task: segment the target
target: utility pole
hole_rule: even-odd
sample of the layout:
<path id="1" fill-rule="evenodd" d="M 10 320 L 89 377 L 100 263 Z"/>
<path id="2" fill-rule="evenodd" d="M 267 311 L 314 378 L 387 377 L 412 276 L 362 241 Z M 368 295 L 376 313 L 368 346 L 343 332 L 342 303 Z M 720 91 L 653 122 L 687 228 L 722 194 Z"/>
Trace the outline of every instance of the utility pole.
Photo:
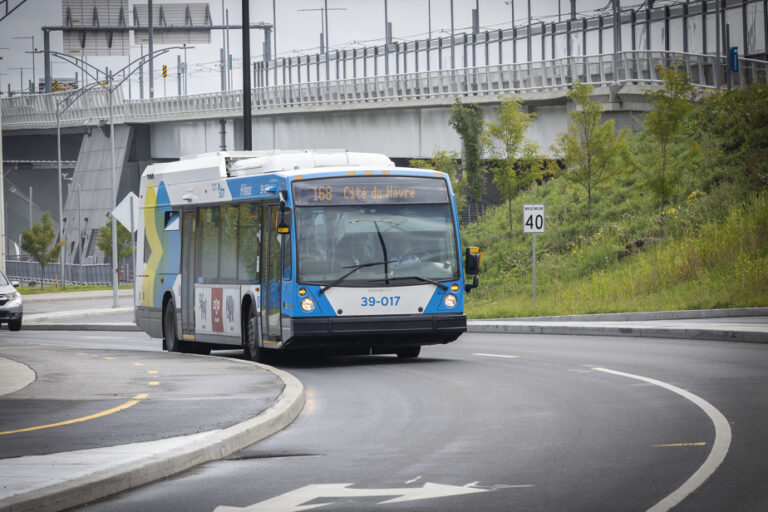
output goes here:
<path id="1" fill-rule="evenodd" d="M 182 76 L 181 59 L 181 55 L 177 55 L 177 96 L 181 96 L 182 94 Z"/>
<path id="2" fill-rule="evenodd" d="M 0 270 L 5 274 L 6 266 L 6 237 L 5 214 L 5 208 L 6 204 L 4 196 L 4 179 L 3 162 L 2 139 L 2 101 L 0 101 Z"/>
<path id="3" fill-rule="evenodd" d="M 243 77 L 243 150 L 248 151 L 252 150 L 251 100 L 250 55 L 250 31 L 249 0 L 242 0 L 242 33 Z"/>
<path id="4" fill-rule="evenodd" d="M 153 66 L 154 53 L 153 42 L 153 5 L 152 0 L 148 0 L 148 33 L 149 69 L 149 95 L 150 99 L 154 98 L 154 84 L 153 77 L 154 79 Z"/>
<path id="5" fill-rule="evenodd" d="M 531 8 L 531 4 L 530 0 L 528 0 L 527 4 L 528 24 L 526 32 L 527 34 L 527 61 L 530 63 L 532 60 L 532 36 L 531 31 L 532 23 Z"/>
<path id="6" fill-rule="evenodd" d="M 450 2 L 450 9 L 451 31 L 451 69 L 455 69 L 455 35 L 454 12 L 454 1 L 452 0 Z"/>
<path id="7" fill-rule="evenodd" d="M 277 60 L 277 50 L 276 15 L 276 0 L 273 0 L 272 4 L 273 10 L 273 34 L 274 42 L 272 48 L 272 53 L 274 57 L 275 62 L 274 67 L 274 83 L 276 86 L 278 81 Z"/>
<path id="8" fill-rule="evenodd" d="M 389 75 L 389 46 L 391 43 L 391 27 L 388 20 L 388 4 L 387 0 L 384 0 L 384 9 L 385 31 L 384 55 L 385 69 L 385 75 Z"/>

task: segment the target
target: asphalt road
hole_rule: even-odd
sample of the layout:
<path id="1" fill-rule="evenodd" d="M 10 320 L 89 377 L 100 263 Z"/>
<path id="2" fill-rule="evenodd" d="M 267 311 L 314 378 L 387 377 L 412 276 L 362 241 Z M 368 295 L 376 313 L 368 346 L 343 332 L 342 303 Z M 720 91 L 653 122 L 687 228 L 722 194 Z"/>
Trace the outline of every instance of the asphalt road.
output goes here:
<path id="1" fill-rule="evenodd" d="M 235 360 L 165 353 L 159 350 L 160 340 L 152 340 L 145 335 L 101 333 L 21 332 L 0 334 L 0 355 L 28 365 L 38 374 L 35 383 L 0 401 L 0 458 L 47 454 L 149 441 L 225 428 L 250 418 L 272 405 L 282 389 L 282 382 L 273 374 Z"/>
<path id="2" fill-rule="evenodd" d="M 279 358 L 273 364 L 298 376 L 308 393 L 305 409 L 289 428 L 223 461 L 208 463 L 175 478 L 142 487 L 80 509 L 90 511 L 172 510 L 211 511 L 221 506 L 245 507 L 249 510 L 309 510 L 299 505 L 323 505 L 324 510 L 648 510 L 681 487 L 702 468 L 716 472 L 674 509 L 684 511 L 751 511 L 768 509 L 768 482 L 764 455 L 768 447 L 768 345 L 599 337 L 501 335 L 466 335 L 448 346 L 426 347 L 418 360 L 406 361 L 387 356 L 326 358 L 318 360 Z M 19 338 L 73 348 L 158 351 L 159 339 L 147 344 L 145 334 L 120 333 L 120 340 L 97 334 L 23 333 Z M 724 430 L 732 433 L 721 465 L 710 454 L 724 447 Z M 146 354 L 161 360 L 174 355 Z"/>

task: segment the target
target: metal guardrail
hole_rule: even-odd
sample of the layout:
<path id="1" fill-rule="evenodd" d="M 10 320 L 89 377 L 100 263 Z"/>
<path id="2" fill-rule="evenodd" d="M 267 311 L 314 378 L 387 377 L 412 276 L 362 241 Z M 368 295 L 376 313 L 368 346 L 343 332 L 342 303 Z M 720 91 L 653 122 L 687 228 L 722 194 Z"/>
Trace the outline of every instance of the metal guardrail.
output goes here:
<path id="1" fill-rule="evenodd" d="M 59 275 L 60 267 L 57 262 L 46 266 L 43 273 L 38 262 L 30 261 L 6 260 L 6 274 L 9 279 L 25 282 L 46 283 L 57 283 L 62 279 Z M 67 285 L 112 285 L 112 265 L 108 264 L 65 264 L 64 272 Z M 119 282 L 132 282 L 132 270 L 128 264 L 120 266 Z"/>
<path id="2" fill-rule="evenodd" d="M 608 85 L 614 82 L 613 54 L 578 56 L 526 63 L 493 65 L 467 68 L 261 87 L 252 90 L 253 112 L 320 106 L 343 108 L 348 105 L 370 104 L 374 108 L 388 108 L 398 101 L 461 97 L 479 97 L 564 89 L 576 81 L 597 85 Z M 125 100 L 120 90 L 114 99 L 114 119 L 116 123 L 138 123 L 162 120 L 237 117 L 242 113 L 242 93 L 238 91 L 142 100 Z M 662 82 L 657 73 L 658 66 L 675 66 L 685 68 L 695 86 L 710 89 L 716 87 L 716 67 L 719 60 L 721 83 L 725 85 L 726 61 L 710 55 L 656 51 L 626 51 L 618 53 L 618 81 L 622 84 L 657 85 Z M 51 94 L 14 97 L 3 99 L 3 130 L 55 127 L 56 103 L 62 93 Z M 107 92 L 96 90 L 84 95 L 60 117 L 62 126 L 94 125 L 104 123 L 109 117 Z M 768 83 L 768 62 L 754 59 L 740 59 L 740 72 L 733 75 L 734 86 L 739 87 L 757 82 Z"/>

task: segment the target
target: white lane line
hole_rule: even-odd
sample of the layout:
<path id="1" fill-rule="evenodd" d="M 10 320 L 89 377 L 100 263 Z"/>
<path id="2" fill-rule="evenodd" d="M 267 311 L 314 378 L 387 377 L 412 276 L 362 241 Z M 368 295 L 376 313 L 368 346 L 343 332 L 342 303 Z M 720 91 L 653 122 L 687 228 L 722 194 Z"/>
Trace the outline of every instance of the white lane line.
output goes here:
<path id="1" fill-rule="evenodd" d="M 708 457 L 695 473 L 677 489 L 648 510 L 648 512 L 665 512 L 671 509 L 702 485 L 715 471 L 723 461 L 727 454 L 732 438 L 732 432 L 728 421 L 722 413 L 707 401 L 696 395 L 670 384 L 657 380 L 645 377 L 602 368 L 593 368 L 598 371 L 643 381 L 671 391 L 689 400 L 705 412 L 715 426 L 715 439 Z"/>
<path id="2" fill-rule="evenodd" d="M 472 354 L 476 356 L 491 357 L 503 358 L 516 359 L 520 356 L 508 355 L 494 354 L 486 353 L 474 353 Z"/>

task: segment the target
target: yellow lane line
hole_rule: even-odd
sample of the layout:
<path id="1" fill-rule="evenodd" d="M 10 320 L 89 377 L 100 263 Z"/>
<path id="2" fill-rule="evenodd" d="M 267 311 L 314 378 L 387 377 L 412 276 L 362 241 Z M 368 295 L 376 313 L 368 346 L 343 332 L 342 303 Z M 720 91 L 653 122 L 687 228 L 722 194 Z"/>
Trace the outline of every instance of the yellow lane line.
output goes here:
<path id="1" fill-rule="evenodd" d="M 690 443 L 680 443 L 662 444 L 658 444 L 652 446 L 654 447 L 679 447 L 702 446 L 706 446 L 706 442 L 694 442 Z"/>
<path id="2" fill-rule="evenodd" d="M 133 363 L 134 366 L 144 366 L 144 363 Z"/>
<path id="3" fill-rule="evenodd" d="M 82 353 L 80 352 L 76 354 L 79 356 L 85 356 L 89 355 L 86 353 Z"/>
<path id="4" fill-rule="evenodd" d="M 139 400 L 139 399 L 143 399 L 148 397 L 148 394 L 144 393 L 140 394 L 138 394 L 132 398 Z"/>
<path id="5" fill-rule="evenodd" d="M 0 432 L 0 435 L 4 435 L 18 433 L 26 432 L 56 427 L 63 426 L 86 421 L 102 417 L 121 411 L 125 410 L 135 405 L 141 401 L 139 400 L 131 400 L 120 405 L 114 408 L 99 412 L 91 415 L 56 423 L 38 426 L 15 430 Z"/>
<path id="6" fill-rule="evenodd" d="M 109 360 L 113 360 L 115 359 L 114 357 L 104 356 L 103 359 Z"/>
<path id="7" fill-rule="evenodd" d="M 150 374 L 156 374 L 160 372 L 156 370 L 155 370 L 148 370 L 147 373 Z"/>
<path id="8" fill-rule="evenodd" d="M 151 381 L 147 383 L 149 384 L 147 385 L 152 386 L 157 386 L 159 385 L 159 381 Z"/>

